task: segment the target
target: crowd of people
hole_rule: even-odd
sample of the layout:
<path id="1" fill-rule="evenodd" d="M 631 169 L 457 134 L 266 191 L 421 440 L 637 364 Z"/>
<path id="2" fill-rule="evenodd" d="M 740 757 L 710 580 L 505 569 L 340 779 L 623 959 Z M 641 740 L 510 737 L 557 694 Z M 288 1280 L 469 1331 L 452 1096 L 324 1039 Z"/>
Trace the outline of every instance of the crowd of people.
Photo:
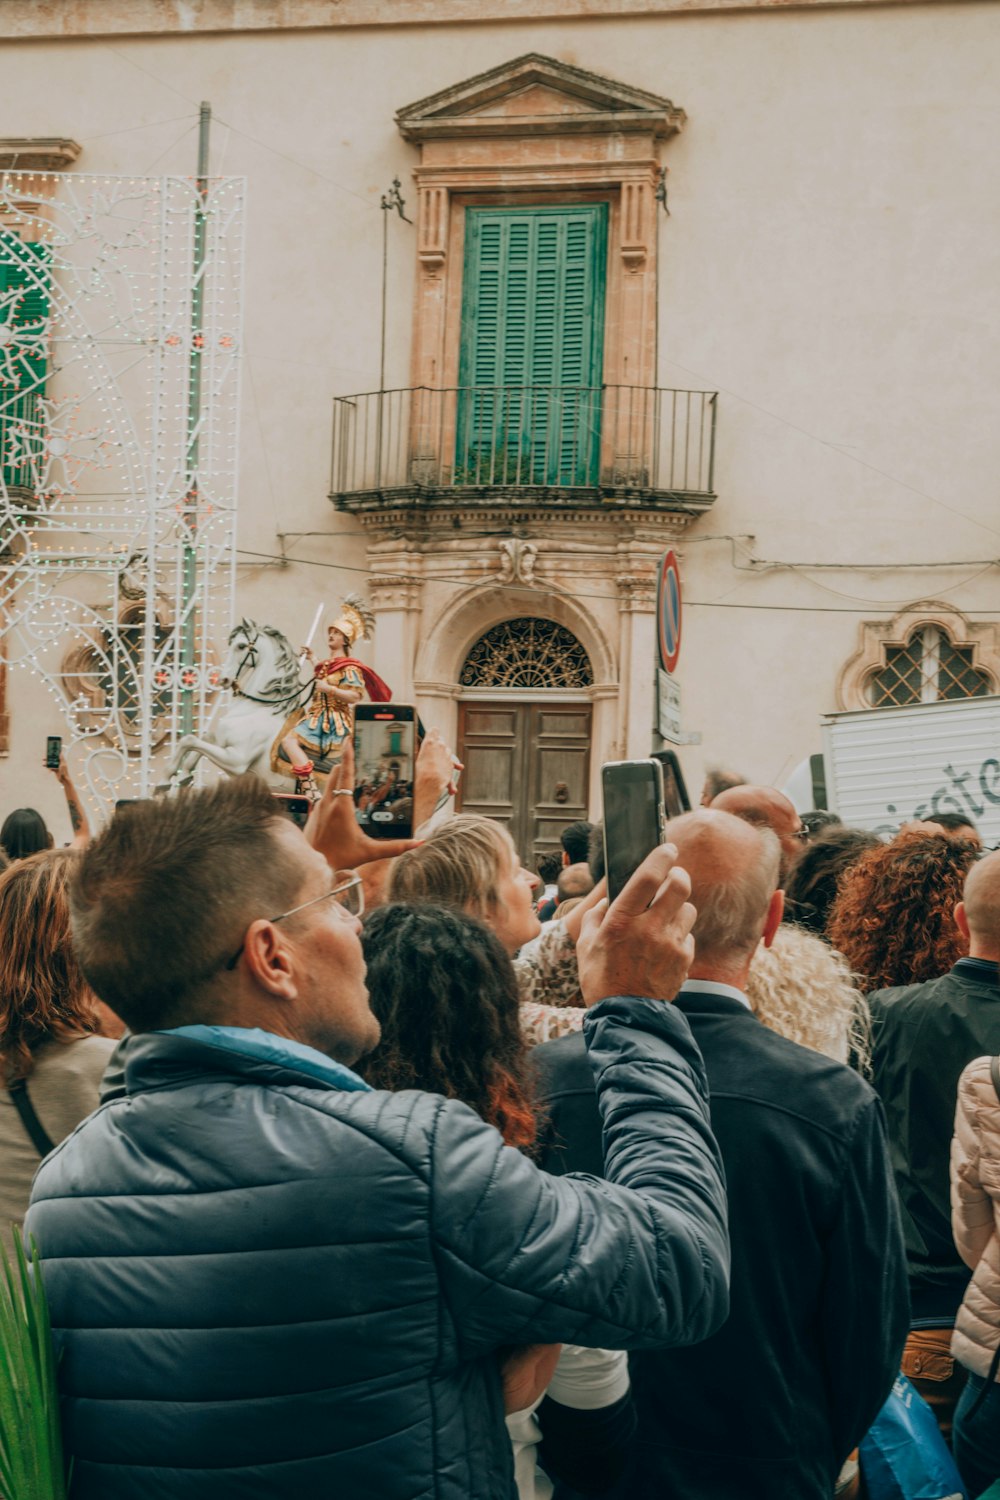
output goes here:
<path id="1" fill-rule="evenodd" d="M 908 826 L 888 843 L 729 773 L 712 773 L 699 808 L 670 820 L 666 839 L 608 905 L 601 826 L 574 822 L 536 871 L 525 868 L 506 828 L 482 815 L 456 814 L 409 839 L 371 841 L 353 815 L 353 751 L 349 737 L 302 834 L 253 776 L 121 808 L 98 836 L 62 850 L 18 812 L 0 829 L 0 994 L 0 1216 L 35 1236 L 58 1349 L 64 1433 L 76 1500 L 322 1495 L 404 1500 L 824 1500 L 865 1495 L 866 1458 L 895 1392 L 926 1400 L 971 1500 L 1000 1480 L 1000 851 L 984 852 L 973 826 L 947 818 Z M 454 773 L 452 752 L 432 730 L 416 759 L 414 819 L 440 806 Z"/>

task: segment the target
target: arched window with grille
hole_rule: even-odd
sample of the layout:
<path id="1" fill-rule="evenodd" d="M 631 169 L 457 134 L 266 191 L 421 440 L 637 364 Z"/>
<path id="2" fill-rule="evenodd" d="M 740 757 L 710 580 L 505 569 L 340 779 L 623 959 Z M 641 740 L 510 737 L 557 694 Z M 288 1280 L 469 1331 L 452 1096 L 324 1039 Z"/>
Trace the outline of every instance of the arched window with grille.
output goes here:
<path id="1" fill-rule="evenodd" d="M 859 648 L 844 664 L 837 682 L 837 708 L 847 710 L 905 707 L 1000 694 L 1000 623 L 970 618 L 946 600 L 924 599 L 910 604 L 891 620 L 868 620 L 860 626 Z"/>
<path id="2" fill-rule="evenodd" d="M 593 671 L 585 648 L 569 630 L 554 621 L 539 617 L 521 617 L 500 622 L 482 635 L 471 648 L 460 674 L 460 686 L 468 688 L 531 689 L 580 689 L 593 685 Z"/>
<path id="3" fill-rule="evenodd" d="M 872 707 L 901 706 L 980 696 L 996 692 L 996 685 L 990 673 L 974 665 L 974 647 L 955 644 L 944 629 L 934 623 L 925 623 L 912 630 L 903 643 L 884 645 L 884 664 L 869 673 L 865 685 L 868 705 Z"/>

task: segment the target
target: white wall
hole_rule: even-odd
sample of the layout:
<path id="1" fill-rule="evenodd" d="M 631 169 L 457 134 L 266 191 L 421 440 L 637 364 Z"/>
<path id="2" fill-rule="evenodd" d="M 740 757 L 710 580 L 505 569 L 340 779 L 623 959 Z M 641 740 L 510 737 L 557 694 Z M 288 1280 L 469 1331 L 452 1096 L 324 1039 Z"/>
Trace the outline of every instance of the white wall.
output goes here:
<path id="1" fill-rule="evenodd" d="M 399 106 L 530 49 L 668 96 L 688 112 L 688 127 L 666 147 L 671 217 L 661 220 L 660 384 L 719 389 L 717 505 L 681 543 L 686 603 L 681 673 L 686 725 L 703 733 L 703 748 L 683 753 L 693 783 L 705 759 L 732 763 L 755 779 L 776 780 L 819 744 L 818 715 L 834 708 L 837 671 L 856 647 L 860 619 L 886 617 L 917 597 L 945 598 L 975 618 L 997 618 L 1000 443 L 994 414 L 999 371 L 996 78 L 1000 72 L 1000 9 L 957 3 L 421 27 L 7 43 L 0 136 L 70 136 L 84 144 L 79 170 L 133 173 L 193 172 L 197 102 L 207 97 L 216 111 L 211 168 L 250 177 L 240 547 L 277 554 L 276 531 L 325 533 L 289 544 L 297 563 L 282 570 L 244 556 L 238 606 L 299 636 L 318 602 L 363 584 L 364 549 L 356 523 L 332 510 L 327 498 L 331 396 L 377 387 L 382 218 L 377 200 L 397 174 L 408 198 L 416 151 L 397 136 L 392 117 Z M 12 757 L 0 766 L 0 810 L 23 803 L 58 809 L 59 790 L 37 765 L 53 712 L 15 677 L 11 683 Z M 390 222 L 388 383 L 407 383 L 413 274 L 413 229 Z M 901 572 L 864 567 L 865 563 L 961 563 Z M 749 556 L 797 566 L 752 570 Z M 819 572 L 804 565 L 834 560 L 849 568 Z M 748 535 L 733 557 L 730 543 L 709 538 Z"/>

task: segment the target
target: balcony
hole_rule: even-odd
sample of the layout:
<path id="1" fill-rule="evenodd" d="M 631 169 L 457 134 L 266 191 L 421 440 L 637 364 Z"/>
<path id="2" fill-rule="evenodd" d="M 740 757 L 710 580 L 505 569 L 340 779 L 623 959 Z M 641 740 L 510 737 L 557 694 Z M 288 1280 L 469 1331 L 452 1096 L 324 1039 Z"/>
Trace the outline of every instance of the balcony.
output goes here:
<path id="1" fill-rule="evenodd" d="M 519 504 L 563 508 L 594 508 L 614 504 L 699 513 L 712 504 L 717 395 L 713 392 L 618 386 L 586 387 L 534 386 L 418 387 L 335 398 L 330 497 L 339 508 L 357 513 L 407 506 L 441 510 L 464 505 Z"/>

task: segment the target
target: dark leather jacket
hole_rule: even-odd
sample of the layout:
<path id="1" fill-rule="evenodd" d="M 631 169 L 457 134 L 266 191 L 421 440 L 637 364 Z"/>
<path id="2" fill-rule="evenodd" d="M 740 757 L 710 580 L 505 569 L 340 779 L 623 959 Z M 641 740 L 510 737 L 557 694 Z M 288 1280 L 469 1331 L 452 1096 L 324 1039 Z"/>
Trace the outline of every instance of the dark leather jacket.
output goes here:
<path id="1" fill-rule="evenodd" d="M 716 1334 L 692 1348 L 639 1351 L 629 1360 L 639 1424 L 632 1465 L 614 1500 L 819 1500 L 830 1495 L 841 1464 L 867 1429 L 891 1389 L 908 1326 L 908 1303 L 899 1216 L 888 1163 L 882 1110 L 871 1088 L 853 1072 L 766 1029 L 739 1000 L 697 989 L 693 980 L 674 1005 L 685 1014 L 703 1055 L 710 1086 L 712 1117 L 728 1179 L 733 1253 L 730 1318 Z M 555 1169 L 594 1169 L 597 1106 L 579 1039 L 569 1036 L 535 1049 L 534 1058 L 550 1122 L 543 1159 Z"/>
<path id="2" fill-rule="evenodd" d="M 882 990 L 869 996 L 873 1027 L 873 1081 L 886 1111 L 891 1163 L 900 1199 L 914 1322 L 947 1324 L 953 1321 L 971 1274 L 955 1248 L 951 1224 L 949 1161 L 960 1075 L 967 1064 L 982 1055 L 1000 1053 L 1000 993 L 995 962 L 962 958 L 941 978 L 915 985 Z"/>

